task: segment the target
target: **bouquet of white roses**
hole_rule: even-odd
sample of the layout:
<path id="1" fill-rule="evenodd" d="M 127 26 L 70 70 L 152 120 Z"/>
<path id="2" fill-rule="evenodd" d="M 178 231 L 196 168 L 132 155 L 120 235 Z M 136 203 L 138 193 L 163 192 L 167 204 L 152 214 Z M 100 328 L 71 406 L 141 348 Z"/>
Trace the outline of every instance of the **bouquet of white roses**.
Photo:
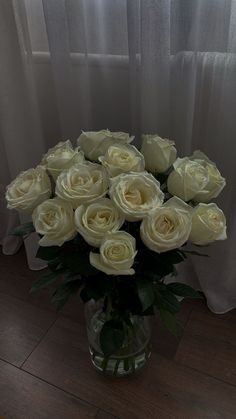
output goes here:
<path id="1" fill-rule="evenodd" d="M 174 316 L 180 307 L 179 297 L 198 297 L 198 293 L 188 286 L 177 282 L 165 284 L 165 276 L 177 274 L 176 265 L 184 260 L 190 251 L 185 250 L 188 241 L 196 245 L 203 245 L 226 238 L 226 223 L 224 214 L 218 206 L 210 201 L 218 195 L 226 184 L 213 161 L 200 151 L 195 151 L 190 157 L 178 158 L 174 142 L 155 135 L 144 135 L 141 151 L 131 144 L 133 138 L 126 133 L 104 130 L 97 132 L 83 132 L 78 139 L 78 147 L 74 149 L 70 141 L 61 142 L 45 154 L 39 166 L 21 173 L 7 188 L 6 197 L 9 208 L 32 214 L 32 221 L 15 229 L 14 233 L 23 236 L 35 231 L 39 234 L 39 248 L 37 256 L 47 261 L 51 273 L 34 283 L 32 289 L 36 290 L 53 283 L 57 285 L 53 298 L 60 309 L 70 296 L 79 291 L 84 302 L 103 299 L 102 312 L 108 314 L 100 332 L 100 345 L 106 357 L 118 352 L 123 347 L 127 332 L 132 326 L 131 317 L 150 315 L 157 309 L 167 326 L 172 332 L 176 332 Z"/>

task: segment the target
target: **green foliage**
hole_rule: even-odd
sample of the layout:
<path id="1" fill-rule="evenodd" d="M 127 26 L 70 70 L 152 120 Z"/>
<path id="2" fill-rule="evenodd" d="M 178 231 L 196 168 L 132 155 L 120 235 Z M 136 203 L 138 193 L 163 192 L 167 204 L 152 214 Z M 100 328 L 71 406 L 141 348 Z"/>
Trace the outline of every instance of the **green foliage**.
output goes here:
<path id="1" fill-rule="evenodd" d="M 168 176 L 168 174 L 160 173 L 155 173 L 154 176 L 160 183 L 160 185 L 164 185 L 166 183 Z"/>
<path id="2" fill-rule="evenodd" d="M 38 249 L 36 256 L 38 258 L 43 259 L 41 260 L 51 261 L 55 259 L 58 256 L 60 249 L 61 248 L 57 246 L 43 247 L 40 246 Z"/>
<path id="3" fill-rule="evenodd" d="M 78 251 L 70 252 L 70 250 L 63 255 L 63 262 L 68 269 L 74 273 L 81 274 L 79 275 L 86 276 L 95 275 L 99 272 L 90 264 L 89 259 L 89 254 Z"/>
<path id="4" fill-rule="evenodd" d="M 183 254 L 183 252 L 178 249 L 174 250 L 173 250 L 163 253 L 163 259 L 167 262 L 173 265 L 176 264 L 178 264 L 184 261 L 185 257 Z"/>
<path id="5" fill-rule="evenodd" d="M 123 325 L 123 321 L 113 319 L 108 321 L 104 324 L 100 333 L 100 342 L 101 348 L 105 356 L 108 357 L 115 353 L 121 348 L 124 341 L 125 335 L 124 327 Z"/>
<path id="6" fill-rule="evenodd" d="M 69 270 L 67 271 L 62 270 L 64 271 L 64 276 L 63 274 L 65 281 L 65 282 L 69 282 L 79 280 L 81 280 L 81 275 L 76 273 L 70 272 Z"/>
<path id="7" fill-rule="evenodd" d="M 52 301 L 56 303 L 57 305 L 57 309 L 60 310 L 66 303 L 70 297 L 72 295 L 78 291 L 82 284 L 80 280 L 76 280 L 78 281 L 73 281 L 67 282 L 61 285 L 55 292 L 53 296 Z"/>
<path id="8" fill-rule="evenodd" d="M 175 316 L 170 312 L 161 308 L 160 311 L 160 315 L 161 319 L 167 328 L 170 332 L 172 334 L 176 337 L 177 337 L 177 326 Z"/>
<path id="9" fill-rule="evenodd" d="M 123 229 L 135 237 L 138 251 L 134 265 L 135 275 L 121 276 L 106 275 L 90 265 L 89 256 L 90 251 L 98 251 L 90 247 L 79 234 L 72 240 L 63 244 L 63 246 L 39 247 L 37 257 L 47 261 L 51 273 L 35 282 L 32 287 L 32 292 L 55 283 L 57 288 L 54 293 L 52 301 L 56 303 L 58 310 L 62 308 L 71 296 L 79 291 L 81 299 L 85 303 L 92 299 L 97 300 L 104 299 L 104 312 L 109 314 L 109 319 L 104 325 L 100 334 L 101 346 L 106 358 L 117 352 L 121 347 L 125 338 L 125 328 L 133 329 L 130 320 L 130 315 L 150 316 L 154 314 L 155 310 L 159 310 L 161 318 L 171 333 L 177 335 L 175 315 L 179 311 L 181 306 L 178 297 L 200 298 L 200 294 L 187 285 L 176 282 L 166 285 L 163 279 L 168 275 L 177 276 L 176 266 L 185 260 L 189 251 L 184 251 L 183 247 L 159 254 L 150 250 L 145 246 L 140 237 L 140 222 L 129 223 L 125 222 Z M 61 276 L 61 281 L 57 283 L 58 276 Z M 193 254 L 202 255 L 197 252 L 190 252 Z"/>
<path id="10" fill-rule="evenodd" d="M 58 256 L 53 259 L 46 262 L 48 262 L 48 268 L 53 271 L 57 271 L 57 270 L 62 268 L 64 266 L 62 262 L 61 261 L 61 260 Z"/>
<path id="11" fill-rule="evenodd" d="M 176 266 L 173 266 L 173 270 L 171 274 L 169 274 L 173 277 L 177 276 L 178 274 L 178 272 L 176 268 L 174 267 Z"/>
<path id="12" fill-rule="evenodd" d="M 142 312 L 142 316 L 150 316 L 155 314 L 154 305 L 150 306 L 149 308 Z"/>
<path id="13" fill-rule="evenodd" d="M 25 223 L 13 229 L 10 233 L 10 235 L 19 236 L 23 237 L 28 235 L 33 232 L 35 232 L 35 230 L 34 226 L 32 222 L 27 222 L 29 223 Z"/>
<path id="14" fill-rule="evenodd" d="M 197 290 L 196 292 L 191 286 L 181 283 L 177 282 L 174 282 L 167 285 L 167 288 L 176 295 L 178 296 L 194 298 L 202 298 L 202 297 Z"/>
<path id="15" fill-rule="evenodd" d="M 138 294 L 140 300 L 142 305 L 142 308 L 144 312 L 153 305 L 155 298 L 155 290 L 153 285 L 152 282 L 151 282 L 143 280 L 137 282 Z"/>
<path id="16" fill-rule="evenodd" d="M 209 257 L 209 255 L 205 254 L 195 251 L 191 251 L 185 250 L 185 251 L 181 253 L 184 253 L 190 254 L 192 255 L 205 257 Z"/>
<path id="17" fill-rule="evenodd" d="M 173 273 L 175 270 L 175 265 L 179 264 L 185 260 L 185 257 L 179 249 L 173 250 L 159 254 L 145 247 L 144 243 L 139 243 L 139 249 L 140 257 L 137 258 L 137 266 L 135 266 L 135 269 L 138 274 L 143 276 L 144 274 L 150 277 L 155 281 L 158 281 L 168 275 Z"/>
<path id="18" fill-rule="evenodd" d="M 163 283 L 157 287 L 156 292 L 156 297 L 155 302 L 158 308 L 160 308 L 169 311 L 169 312 L 174 314 L 179 312 L 181 307 L 180 303 L 172 291 Z"/>
<path id="19" fill-rule="evenodd" d="M 101 273 L 91 266 L 89 260 L 89 252 L 91 249 L 83 239 L 81 236 L 77 235 L 76 238 L 66 243 L 62 246 L 39 247 L 38 251 L 36 256 L 48 262 L 48 267 L 53 272 L 45 278 L 42 278 L 33 285 L 32 291 L 35 291 L 54 282 L 57 277 L 61 274 L 64 276 L 64 283 L 58 288 L 54 294 L 52 301 L 57 303 L 58 309 L 62 308 L 72 294 L 77 293 L 81 285 L 84 284 L 84 292 L 80 295 L 85 297 L 85 293 L 87 294 L 86 299 L 87 301 L 92 298 L 97 299 L 102 298 L 108 287 L 108 281 L 106 276 L 102 277 Z"/>
<path id="20" fill-rule="evenodd" d="M 92 277 L 84 278 L 84 284 L 86 288 L 87 294 L 90 299 L 98 300 L 111 293 L 114 285 L 114 278 L 110 277 L 109 276 L 100 274 L 95 277 Z"/>
<path id="21" fill-rule="evenodd" d="M 61 271 L 55 271 L 57 272 L 52 272 L 47 275 L 44 276 L 38 280 L 34 282 L 30 291 L 30 292 L 34 292 L 40 289 L 44 288 L 49 285 L 53 283 L 58 277 L 61 273 Z"/>
<path id="22" fill-rule="evenodd" d="M 141 302 L 139 298 L 135 278 L 129 276 L 121 277 L 113 278 L 112 299 L 112 303 L 116 311 L 124 315 L 128 312 L 137 315 L 142 315 L 143 310 Z"/>
<path id="23" fill-rule="evenodd" d="M 84 286 L 84 289 L 83 287 L 80 293 L 80 297 L 84 304 L 85 303 L 86 303 L 91 300 L 91 298 L 88 294 L 87 290 Z"/>

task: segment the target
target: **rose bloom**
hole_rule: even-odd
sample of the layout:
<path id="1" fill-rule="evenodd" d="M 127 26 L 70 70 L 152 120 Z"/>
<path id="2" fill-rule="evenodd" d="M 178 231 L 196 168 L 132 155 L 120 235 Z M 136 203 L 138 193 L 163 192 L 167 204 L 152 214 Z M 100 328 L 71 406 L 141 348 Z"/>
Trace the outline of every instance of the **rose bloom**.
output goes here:
<path id="1" fill-rule="evenodd" d="M 133 275 L 135 272 L 132 266 L 137 252 L 135 248 L 135 239 L 129 233 L 122 231 L 117 231 L 119 232 L 108 233 L 105 235 L 100 247 L 100 253 L 98 254 L 90 252 L 90 262 L 92 266 L 108 275 Z"/>
<path id="2" fill-rule="evenodd" d="M 109 192 L 111 198 L 115 205 L 128 221 L 136 221 L 140 220 L 146 216 L 150 210 L 162 205 L 164 199 L 164 195 L 160 188 L 160 184 L 149 172 L 139 172 L 141 173 L 132 172 L 127 174 L 122 174 L 110 180 L 111 184 Z"/>
<path id="3" fill-rule="evenodd" d="M 20 173 L 7 187 L 6 193 L 7 207 L 10 209 L 15 209 L 21 212 L 32 213 L 35 207 L 50 197 L 51 193 L 51 185 L 50 180 L 46 172 L 45 168 L 41 166 L 37 166 L 36 168 L 32 168 Z"/>
<path id="4" fill-rule="evenodd" d="M 226 231 L 226 220 L 223 211 L 214 203 L 206 204 L 201 202 L 194 210 L 192 220 L 192 227 L 189 239 L 191 242 L 197 245 L 205 245 L 217 240 L 224 240 L 227 238 Z"/>
<path id="5" fill-rule="evenodd" d="M 95 132 L 83 132 L 80 136 L 77 141 L 81 149 L 84 153 L 87 158 L 92 161 L 98 161 L 99 157 L 104 155 L 110 146 L 117 143 L 122 144 L 127 144 L 133 141 L 134 137 L 130 137 L 128 133 L 120 132 L 112 132 L 108 130 L 103 130 Z"/>
<path id="6" fill-rule="evenodd" d="M 208 159 L 208 158 L 204 153 L 197 149 L 190 158 L 190 159 L 197 162 L 203 166 L 207 171 L 209 180 L 204 189 L 195 195 L 194 201 L 199 202 L 203 202 L 208 203 L 212 199 L 217 197 L 225 186 L 226 185 L 226 181 L 221 175 L 214 162 Z"/>
<path id="7" fill-rule="evenodd" d="M 110 146 L 104 156 L 99 157 L 99 160 L 106 169 L 110 177 L 113 177 L 123 173 L 132 171 L 137 172 L 144 171 L 145 167 L 145 163 L 143 155 L 137 150 L 137 148 L 131 145 L 115 144 Z"/>
<path id="8" fill-rule="evenodd" d="M 191 229 L 192 208 L 180 199 L 176 197 L 172 197 L 161 207 L 157 208 L 148 214 L 146 218 L 142 222 L 140 229 L 141 238 L 145 245 L 152 250 L 158 253 L 164 252 L 178 248 L 184 244 L 188 240 Z"/>
<path id="9" fill-rule="evenodd" d="M 193 161 L 186 157 L 187 158 L 178 158 L 173 165 L 174 169 L 169 175 L 167 181 L 167 186 L 169 194 L 175 195 L 185 201 L 191 200 L 195 198 L 199 192 L 204 192 L 205 188 L 209 181 L 209 177 L 207 169 L 196 161 Z"/>
<path id="10" fill-rule="evenodd" d="M 75 208 L 84 203 L 90 203 L 98 198 L 103 197 L 107 193 L 108 187 L 108 182 L 105 170 L 104 168 L 97 164 L 92 163 L 88 162 L 87 164 L 78 164 L 65 171 L 62 172 L 57 179 L 55 192 L 57 196 L 68 201 L 72 203 L 74 209 Z"/>
<path id="11" fill-rule="evenodd" d="M 145 160 L 145 166 L 147 170 L 153 173 L 163 173 L 169 169 L 176 159 L 177 153 L 174 142 L 167 139 L 163 139 L 157 135 L 142 135 L 142 145 L 141 152 L 144 156 Z"/>
<path id="12" fill-rule="evenodd" d="M 64 170 L 69 168 L 77 163 L 82 163 L 85 161 L 83 152 L 77 150 L 79 149 L 77 148 L 74 150 L 70 141 L 68 140 L 64 142 L 60 142 L 54 147 L 49 149 L 47 153 L 43 157 L 41 164 L 45 166 L 53 177 L 55 181 L 59 174 Z"/>
<path id="13" fill-rule="evenodd" d="M 113 232 L 119 230 L 124 222 L 124 218 L 113 204 L 111 200 L 107 198 L 102 198 L 94 202 L 86 205 L 82 205 L 77 208 L 75 212 L 75 223 L 77 231 L 81 234 L 87 243 L 95 247 L 99 247 L 104 237 L 107 232 Z"/>
<path id="14" fill-rule="evenodd" d="M 74 214 L 73 209 L 71 204 L 61 199 L 56 197 L 56 198 L 46 200 L 35 209 L 32 215 L 33 222 L 36 232 L 44 236 L 39 240 L 40 246 L 59 246 L 63 245 L 63 243 L 72 239 L 75 237 L 76 233 L 74 221 Z"/>

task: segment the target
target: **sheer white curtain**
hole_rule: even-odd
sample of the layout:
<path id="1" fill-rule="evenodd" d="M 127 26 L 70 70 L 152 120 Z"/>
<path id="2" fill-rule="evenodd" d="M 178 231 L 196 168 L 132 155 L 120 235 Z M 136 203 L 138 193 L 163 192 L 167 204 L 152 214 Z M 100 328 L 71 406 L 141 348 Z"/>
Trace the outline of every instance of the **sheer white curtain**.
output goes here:
<path id="1" fill-rule="evenodd" d="M 217 243 L 206 249 L 212 258 L 190 260 L 179 279 L 186 280 L 200 286 L 207 296 L 209 308 L 217 312 L 224 312 L 236 306 L 236 265 L 234 261 L 234 246 L 236 242 L 236 223 L 234 215 L 236 203 L 235 190 L 236 185 L 234 156 L 236 151 L 236 117 L 236 0 L 10 0 L 0 0 L 0 45 L 1 51 L 0 74 L 0 142 L 0 216 L 0 238 L 5 253 L 13 253 L 20 244 L 15 239 L 7 238 L 7 231 L 19 221 L 18 216 L 5 208 L 4 192 L 5 186 L 18 172 L 34 165 L 40 160 L 42 152 L 62 139 L 76 140 L 81 130 L 95 130 L 104 128 L 127 131 L 136 135 L 136 140 L 139 145 L 141 133 L 156 133 L 175 140 L 181 157 L 199 147 L 215 161 L 229 182 L 218 202 L 226 214 L 228 221 L 228 241 Z M 30 241 L 27 252 L 30 267 L 36 269 L 42 265 L 33 257 L 37 244 Z"/>

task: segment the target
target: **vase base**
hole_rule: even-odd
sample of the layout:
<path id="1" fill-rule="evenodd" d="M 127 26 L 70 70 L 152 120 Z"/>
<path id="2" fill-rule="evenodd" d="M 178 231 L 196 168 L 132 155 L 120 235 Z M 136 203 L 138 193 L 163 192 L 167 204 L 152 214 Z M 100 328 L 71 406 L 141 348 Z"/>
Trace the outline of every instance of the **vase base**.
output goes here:
<path id="1" fill-rule="evenodd" d="M 117 377 L 123 377 L 128 376 L 135 373 L 143 368 L 146 364 L 151 355 L 151 345 L 147 344 L 142 350 L 134 354 L 127 356 L 112 356 L 108 358 L 104 357 L 104 355 L 98 352 L 90 346 L 89 347 L 91 358 L 92 363 L 96 370 L 106 375 Z"/>

